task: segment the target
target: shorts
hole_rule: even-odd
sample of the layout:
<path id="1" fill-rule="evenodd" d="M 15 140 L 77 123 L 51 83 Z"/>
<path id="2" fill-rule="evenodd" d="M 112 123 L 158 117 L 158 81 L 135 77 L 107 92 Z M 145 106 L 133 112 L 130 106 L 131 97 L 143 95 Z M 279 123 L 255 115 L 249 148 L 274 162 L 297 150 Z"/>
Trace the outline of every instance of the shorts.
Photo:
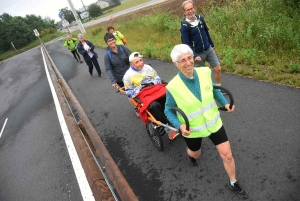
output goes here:
<path id="1" fill-rule="evenodd" d="M 213 133 L 209 136 L 208 136 L 215 146 L 216 146 L 229 140 L 228 139 L 228 138 L 225 130 L 223 124 L 222 126 L 217 132 Z M 202 138 L 204 137 L 194 138 L 188 138 L 184 137 L 184 139 L 186 143 L 188 148 L 192 151 L 197 151 L 201 148 Z"/>
<path id="2" fill-rule="evenodd" d="M 220 62 L 218 57 L 216 53 L 212 47 L 209 47 L 208 49 L 201 53 L 199 53 L 199 55 L 201 59 L 201 61 L 195 61 L 195 62 L 194 66 L 197 67 L 206 67 L 205 62 L 208 62 L 212 68 L 216 67 L 220 65 Z"/>

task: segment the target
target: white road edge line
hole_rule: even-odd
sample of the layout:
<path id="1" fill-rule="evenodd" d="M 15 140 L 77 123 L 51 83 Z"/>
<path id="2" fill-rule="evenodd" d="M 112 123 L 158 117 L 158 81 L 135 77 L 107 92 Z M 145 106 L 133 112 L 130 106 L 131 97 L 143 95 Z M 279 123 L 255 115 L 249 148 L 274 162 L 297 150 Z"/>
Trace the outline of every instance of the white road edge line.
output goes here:
<path id="1" fill-rule="evenodd" d="M 6 119 L 0 133 L 0 138 L 1 138 L 3 131 L 7 122 L 8 118 L 6 118 Z"/>
<path id="2" fill-rule="evenodd" d="M 72 140 L 68 129 L 59 103 L 58 98 L 56 93 L 52 82 L 50 76 L 46 63 L 45 59 L 44 54 L 41 48 L 45 69 L 48 81 L 52 94 L 56 108 L 57 113 L 59 121 L 62 131 L 66 144 L 70 157 L 73 167 L 81 193 L 82 196 L 84 201 L 90 201 L 95 200 L 95 199 L 92 192 L 81 164 L 74 145 Z"/>

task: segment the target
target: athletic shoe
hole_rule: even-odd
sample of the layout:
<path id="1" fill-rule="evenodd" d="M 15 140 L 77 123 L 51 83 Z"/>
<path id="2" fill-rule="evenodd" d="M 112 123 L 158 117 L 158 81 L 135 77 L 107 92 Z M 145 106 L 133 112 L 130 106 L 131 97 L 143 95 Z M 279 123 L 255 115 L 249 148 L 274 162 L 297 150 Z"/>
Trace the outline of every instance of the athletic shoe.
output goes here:
<path id="1" fill-rule="evenodd" d="M 170 134 L 169 132 L 169 139 L 172 141 L 177 137 L 181 134 L 180 133 L 174 130 L 171 130 Z"/>
<path id="2" fill-rule="evenodd" d="M 191 158 L 188 154 L 188 161 L 191 165 L 196 167 L 197 165 L 198 167 L 198 163 L 196 159 L 192 157 Z"/>
<path id="3" fill-rule="evenodd" d="M 193 166 L 198 166 L 198 163 L 196 159 L 192 157 L 191 158 L 188 154 L 188 162 Z M 187 152 L 188 148 L 188 146 L 186 149 Z"/>
<path id="4" fill-rule="evenodd" d="M 221 92 L 224 96 L 227 95 L 228 95 L 224 90 L 220 90 Z"/>
<path id="5" fill-rule="evenodd" d="M 238 196 L 239 197 L 243 199 L 247 199 L 248 198 L 248 194 L 246 190 L 242 188 L 241 187 L 237 181 L 234 183 L 234 186 L 231 185 L 230 180 L 228 184 L 228 185 L 231 190 L 235 191 L 235 192 Z"/>
<path id="6" fill-rule="evenodd" d="M 99 77 L 102 77 L 104 75 L 100 74 Z"/>
<path id="7" fill-rule="evenodd" d="M 91 78 L 93 75 L 94 74 L 90 74 Z"/>
<path id="8" fill-rule="evenodd" d="M 83 63 L 82 59 L 81 61 L 80 59 L 80 63 Z"/>

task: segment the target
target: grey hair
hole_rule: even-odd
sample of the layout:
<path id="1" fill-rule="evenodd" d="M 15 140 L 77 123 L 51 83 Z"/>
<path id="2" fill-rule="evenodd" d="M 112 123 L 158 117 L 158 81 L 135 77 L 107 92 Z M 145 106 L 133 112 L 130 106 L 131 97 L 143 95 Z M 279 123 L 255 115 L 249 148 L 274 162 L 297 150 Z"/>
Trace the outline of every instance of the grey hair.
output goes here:
<path id="1" fill-rule="evenodd" d="M 188 45 L 184 44 L 179 44 L 175 46 L 174 47 L 171 52 L 170 57 L 171 55 L 172 62 L 178 62 L 179 57 L 183 54 L 191 53 L 189 54 L 194 55 L 192 50 Z"/>
<path id="2" fill-rule="evenodd" d="M 78 38 L 80 39 L 83 38 L 83 34 L 79 33 L 81 34 L 78 34 Z"/>
<path id="3" fill-rule="evenodd" d="M 193 0 L 187 0 L 183 2 L 182 5 L 183 10 L 184 10 L 184 6 L 188 3 L 192 3 L 193 5 L 194 6 L 195 6 Z"/>

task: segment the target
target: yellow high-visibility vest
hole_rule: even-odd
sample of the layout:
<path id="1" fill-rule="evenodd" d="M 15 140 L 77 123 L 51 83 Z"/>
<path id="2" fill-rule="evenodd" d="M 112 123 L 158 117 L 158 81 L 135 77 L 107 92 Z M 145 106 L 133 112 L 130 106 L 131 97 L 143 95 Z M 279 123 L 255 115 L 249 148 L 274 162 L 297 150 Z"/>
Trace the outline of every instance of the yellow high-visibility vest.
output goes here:
<path id="1" fill-rule="evenodd" d="M 207 67 L 203 67 L 199 68 L 194 68 L 197 72 L 200 85 L 200 89 L 202 100 L 202 102 L 196 98 L 193 94 L 187 87 L 179 76 L 179 75 L 176 76 L 168 83 L 167 88 L 173 97 L 177 105 L 187 116 L 190 124 L 191 132 L 190 136 L 183 136 L 188 138 L 207 137 L 212 133 L 216 132 L 222 127 L 222 122 L 219 111 L 213 96 L 213 87 L 211 77 L 211 70 Z M 183 119 L 181 115 L 177 112 L 177 117 L 182 124 L 185 124 Z"/>

